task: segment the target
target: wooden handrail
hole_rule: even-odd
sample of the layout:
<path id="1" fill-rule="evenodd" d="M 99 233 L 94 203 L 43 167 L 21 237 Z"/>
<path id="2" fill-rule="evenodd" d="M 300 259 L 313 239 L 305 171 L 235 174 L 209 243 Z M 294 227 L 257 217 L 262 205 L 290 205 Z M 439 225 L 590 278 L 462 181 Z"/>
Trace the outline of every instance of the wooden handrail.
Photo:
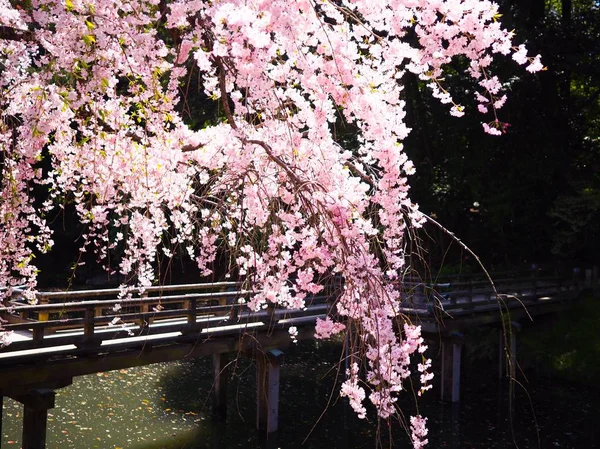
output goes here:
<path id="1" fill-rule="evenodd" d="M 255 293 L 248 290 L 242 291 L 218 292 L 176 295 L 155 297 L 124 299 L 115 299 L 84 301 L 77 301 L 47 304 L 4 306 L 0 308 L 0 312 L 40 311 L 53 311 L 58 312 L 66 310 L 74 311 L 79 310 L 84 310 L 89 307 L 99 307 L 108 308 L 118 304 L 123 307 L 138 306 L 144 304 L 166 304 L 182 302 L 186 300 L 194 299 L 199 300 L 207 300 L 247 296 Z"/>
<path id="2" fill-rule="evenodd" d="M 214 283 L 207 283 L 185 284 L 165 286 L 151 286 L 143 288 L 139 287 L 132 287 L 129 291 L 135 294 L 145 293 L 149 294 L 153 293 L 174 292 L 196 290 L 204 290 L 212 288 L 229 288 L 242 286 L 243 282 L 218 282 Z M 36 296 L 39 298 L 44 298 L 53 299 L 60 298 L 64 299 L 72 297 L 81 299 L 86 298 L 92 298 L 104 296 L 116 296 L 122 293 L 122 289 L 116 288 L 108 289 L 80 290 L 75 290 L 44 292 L 38 292 Z"/>

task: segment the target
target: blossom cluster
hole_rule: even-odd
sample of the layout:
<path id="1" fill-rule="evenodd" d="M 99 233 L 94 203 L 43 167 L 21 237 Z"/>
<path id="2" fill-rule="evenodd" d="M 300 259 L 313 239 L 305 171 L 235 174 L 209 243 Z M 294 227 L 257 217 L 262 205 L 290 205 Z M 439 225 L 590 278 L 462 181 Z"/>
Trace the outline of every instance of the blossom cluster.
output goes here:
<path id="1" fill-rule="evenodd" d="M 52 234 L 45 219 L 50 210 L 71 203 L 84 226 L 81 251 L 93 251 L 105 268 L 133 277 L 142 288 L 155 282 L 157 261 L 179 250 L 196 262 L 203 275 L 209 275 L 219 251 L 230 255 L 238 277 L 256 292 L 246 304 L 255 311 L 274 305 L 302 310 L 333 276 L 345 280 L 336 305 L 336 317 L 317 322 L 317 337 L 326 338 L 339 332 L 357 332 L 366 363 L 355 360 L 342 392 L 361 416 L 366 393 L 359 381 L 364 366 L 370 401 L 383 418 L 394 414 L 396 398 L 409 374 L 410 357 L 420 353 L 421 392 L 428 389 L 431 376 L 419 327 L 404 324 L 399 308 L 404 298 L 397 286 L 406 267 L 406 232 L 422 225 L 424 217 L 409 197 L 408 177 L 415 171 L 401 144 L 408 134 L 402 93 L 404 75 L 410 71 L 429 84 L 433 96 L 449 106 L 451 115 L 462 116 L 467 108 L 455 103 L 443 84 L 444 68 L 457 56 L 471 62 L 467 74 L 477 81 L 479 110 L 496 117 L 483 128 L 494 135 L 504 130 L 494 113 L 506 102 L 501 81 L 490 72 L 495 55 L 509 55 L 532 72 L 542 69 L 539 57 L 528 57 L 525 47 L 512 45 L 512 34 L 499 25 L 497 4 L 486 0 L 210 0 L 129 0 L 31 0 L 28 7 L 14 7 L 14 2 L 0 0 L 0 26 L 14 30 L 0 38 L 0 150 L 2 157 L 0 199 L 0 286 L 24 285 L 31 298 L 36 284 L 35 254 L 52 248 Z M 181 115 L 187 100 L 182 84 L 194 73 L 205 95 L 219 103 L 222 115 L 216 123 L 192 126 Z M 356 129 L 356 145 L 345 149 L 336 136 L 336 124 L 343 122 Z M 41 207 L 34 202 L 33 186 L 42 184 L 49 194 Z M 116 267 L 107 263 L 117 248 L 122 255 Z M 423 436 L 421 421 L 415 421 L 415 434 Z"/>

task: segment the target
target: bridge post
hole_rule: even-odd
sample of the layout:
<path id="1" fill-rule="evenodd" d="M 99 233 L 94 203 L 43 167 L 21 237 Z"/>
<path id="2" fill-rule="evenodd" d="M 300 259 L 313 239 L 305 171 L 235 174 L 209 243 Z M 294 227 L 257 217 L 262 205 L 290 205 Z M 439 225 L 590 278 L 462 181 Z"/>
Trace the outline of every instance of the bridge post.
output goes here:
<path id="1" fill-rule="evenodd" d="M 521 331 L 521 325 L 517 322 L 510 322 L 509 327 L 508 328 L 500 327 L 499 332 L 499 380 L 501 380 L 505 373 L 505 368 L 507 365 L 509 369 L 507 374 L 514 377 L 516 368 L 517 360 L 516 356 L 517 352 L 517 333 Z M 503 360 L 505 354 L 508 356 L 508 360 Z M 504 345 L 508 343 L 508 347 Z"/>
<path id="2" fill-rule="evenodd" d="M 279 381 L 280 375 L 280 366 L 284 359 L 284 353 L 279 350 L 270 350 L 265 354 L 258 355 L 256 360 L 257 364 L 257 420 L 256 425 L 258 430 L 267 429 L 267 435 L 274 433 L 278 430 Z"/>
<path id="3" fill-rule="evenodd" d="M 225 421 L 227 416 L 227 387 L 229 371 L 228 368 L 228 353 L 213 354 L 214 382 L 212 392 L 212 414 L 214 419 L 220 421 Z"/>
<path id="4" fill-rule="evenodd" d="M 441 397 L 442 401 L 451 402 L 458 402 L 460 399 L 460 383 L 461 361 L 462 347 L 464 338 L 463 334 L 457 332 L 450 335 L 442 340 L 442 355 L 441 390 Z"/>
<path id="5" fill-rule="evenodd" d="M 24 410 L 22 440 L 22 449 L 45 449 L 47 421 L 47 410 L 55 407 L 55 391 L 51 389 L 43 388 L 33 390 L 26 394 L 15 397 L 15 399 L 24 404 Z"/>

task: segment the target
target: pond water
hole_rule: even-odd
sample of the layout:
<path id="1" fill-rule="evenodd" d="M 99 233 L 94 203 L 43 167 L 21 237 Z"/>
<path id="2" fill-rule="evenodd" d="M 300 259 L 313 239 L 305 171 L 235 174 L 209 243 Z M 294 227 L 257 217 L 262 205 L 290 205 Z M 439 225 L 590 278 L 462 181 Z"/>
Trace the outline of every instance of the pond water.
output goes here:
<path id="1" fill-rule="evenodd" d="M 229 385 L 228 419 L 226 424 L 215 424 L 210 417 L 210 399 L 212 364 L 209 358 L 190 361 L 146 366 L 76 378 L 72 386 L 57 391 L 56 409 L 49 410 L 47 449 L 185 449 L 266 447 L 264 436 L 254 431 L 255 409 L 255 368 L 250 360 L 241 358 L 235 364 L 235 375 Z M 507 382 L 498 382 L 496 366 L 485 361 L 463 364 L 462 400 L 459 407 L 438 402 L 438 390 L 430 391 L 420 402 L 420 412 L 429 419 L 430 437 L 428 448 L 587 448 L 599 447 L 600 397 L 598 390 L 541 379 L 530 379 L 524 389 L 517 386 L 514 402 L 510 403 Z M 377 424 L 375 419 L 360 421 L 337 395 L 336 376 L 341 346 L 334 342 L 302 342 L 287 350 L 281 373 L 280 412 L 280 431 L 272 447 L 330 449 L 373 448 L 378 445 L 410 448 L 408 436 L 398 422 Z M 17 403 L 5 397 L 2 424 L 2 448 L 19 448 L 23 408 Z M 401 404 L 407 413 L 413 412 L 412 398 L 405 397 Z"/>

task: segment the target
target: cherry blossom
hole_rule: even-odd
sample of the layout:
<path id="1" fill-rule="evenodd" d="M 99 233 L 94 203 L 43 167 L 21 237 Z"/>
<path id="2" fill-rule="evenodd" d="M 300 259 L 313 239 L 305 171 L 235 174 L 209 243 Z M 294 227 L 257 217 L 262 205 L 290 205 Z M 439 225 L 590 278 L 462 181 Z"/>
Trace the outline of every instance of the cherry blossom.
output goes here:
<path id="1" fill-rule="evenodd" d="M 477 110 L 494 116 L 482 126 L 489 134 L 500 134 L 506 129 L 495 113 L 506 102 L 502 81 L 490 71 L 495 57 L 510 57 L 533 73 L 543 68 L 539 56 L 528 57 L 526 47 L 512 45 L 513 34 L 500 26 L 497 4 L 486 0 L 361 0 L 324 1 L 298 0 L 129 0 L 32 0 L 27 8 L 17 1 L 0 0 L 0 141 L 2 168 L 0 195 L 0 286 L 25 285 L 25 295 L 32 300 L 36 285 L 35 255 L 52 249 L 52 233 L 46 221 L 49 211 L 71 202 L 84 228 L 81 251 L 92 251 L 107 270 L 118 270 L 144 288 L 157 281 L 157 261 L 178 251 L 196 262 L 203 276 L 211 274 L 218 253 L 230 255 L 236 276 L 255 292 L 246 305 L 257 311 L 272 305 L 300 309 L 331 279 L 343 279 L 342 291 L 328 319 L 318 321 L 316 336 L 326 338 L 341 332 L 358 334 L 357 351 L 352 352 L 351 369 L 342 391 L 360 416 L 365 416 L 364 400 L 368 398 L 382 418 L 396 413 L 396 398 L 406 387 L 412 358 L 421 357 L 419 368 L 423 392 L 430 387 L 429 365 L 419 327 L 406 322 L 399 310 L 405 295 L 398 287 L 406 270 L 406 233 L 423 225 L 423 217 L 409 196 L 408 178 L 415 171 L 401 144 L 410 131 L 404 122 L 403 77 L 408 72 L 416 74 L 455 117 L 469 112 L 471 106 L 456 104 L 444 81 L 445 68 L 457 57 L 470 62 L 466 75 L 475 79 Z M 193 73 L 198 75 L 200 89 L 221 111 L 214 123 L 193 124 L 185 114 L 186 89 L 182 87 Z M 356 145 L 345 148 L 335 135 L 338 121 L 356 128 Z M 412 421 L 414 447 L 425 445 L 424 419 Z M 34 200 L 32 188 L 40 184 L 48 193 L 41 206 Z M 114 248 L 122 248 L 122 257 L 116 263 L 109 257 Z"/>

